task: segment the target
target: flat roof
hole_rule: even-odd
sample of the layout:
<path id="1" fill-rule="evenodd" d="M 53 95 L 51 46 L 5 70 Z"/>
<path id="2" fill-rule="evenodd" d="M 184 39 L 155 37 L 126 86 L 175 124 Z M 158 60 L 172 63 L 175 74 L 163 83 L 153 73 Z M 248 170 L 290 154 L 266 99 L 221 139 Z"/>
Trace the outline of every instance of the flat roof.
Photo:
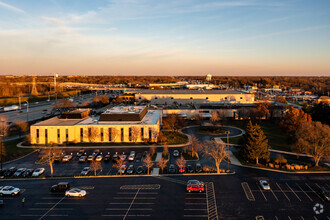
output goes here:
<path id="1" fill-rule="evenodd" d="M 146 106 L 116 106 L 109 109 L 108 109 L 103 113 L 101 114 L 125 114 L 129 113 L 134 114 L 139 114 L 143 111 Z"/>
<path id="2" fill-rule="evenodd" d="M 245 92 L 233 90 L 136 90 L 132 91 L 129 91 L 129 93 L 142 94 L 182 94 L 251 94 Z"/>
<path id="3" fill-rule="evenodd" d="M 63 119 L 57 117 L 57 116 L 52 118 L 51 118 L 47 120 L 31 125 L 34 126 L 71 126 L 76 124 L 84 120 L 85 119 Z"/>

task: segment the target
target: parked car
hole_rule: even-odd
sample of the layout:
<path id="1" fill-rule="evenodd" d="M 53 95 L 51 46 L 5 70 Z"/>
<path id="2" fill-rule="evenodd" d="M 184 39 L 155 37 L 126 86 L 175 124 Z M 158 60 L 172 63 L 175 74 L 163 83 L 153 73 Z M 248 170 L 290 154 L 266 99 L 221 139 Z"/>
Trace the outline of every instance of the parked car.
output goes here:
<path id="1" fill-rule="evenodd" d="M 193 167 L 191 165 L 187 165 L 187 172 L 189 173 L 193 173 L 194 171 Z"/>
<path id="2" fill-rule="evenodd" d="M 202 171 L 203 169 L 201 164 L 199 163 L 197 163 L 195 169 L 197 173 L 203 172 Z"/>
<path id="3" fill-rule="evenodd" d="M 125 173 L 126 169 L 126 165 L 122 165 L 118 171 L 118 173 L 123 174 Z"/>
<path id="4" fill-rule="evenodd" d="M 101 152 L 99 151 L 101 150 L 97 149 L 93 151 L 92 155 L 95 157 Z"/>
<path id="5" fill-rule="evenodd" d="M 147 156 L 146 155 L 148 154 L 148 151 L 144 151 L 143 156 L 143 158 Z"/>
<path id="6" fill-rule="evenodd" d="M 93 161 L 95 157 L 94 155 L 89 155 L 87 159 L 89 161 Z"/>
<path id="7" fill-rule="evenodd" d="M 142 158 L 142 153 L 138 153 L 135 158 L 136 163 L 137 162 L 140 162 Z"/>
<path id="8" fill-rule="evenodd" d="M 135 157 L 135 151 L 131 151 L 131 152 L 128 159 L 130 161 L 134 161 Z"/>
<path id="9" fill-rule="evenodd" d="M 11 176 L 15 173 L 17 169 L 15 167 L 11 167 L 7 170 L 6 171 L 4 174 L 5 177 L 7 177 Z"/>
<path id="10" fill-rule="evenodd" d="M 127 170 L 127 174 L 133 174 L 134 170 L 134 166 L 133 165 L 129 165 L 128 169 Z"/>
<path id="11" fill-rule="evenodd" d="M 174 158 L 175 157 L 179 157 L 180 154 L 178 150 L 174 150 L 173 153 Z"/>
<path id="12" fill-rule="evenodd" d="M 86 196 L 86 192 L 87 191 L 76 188 L 73 188 L 73 189 L 68 190 L 65 192 L 65 196 L 70 197 L 81 197 Z"/>
<path id="13" fill-rule="evenodd" d="M 64 157 L 63 153 L 58 153 L 56 154 L 55 155 L 54 160 L 55 162 L 59 162 L 62 161 L 63 155 Z"/>
<path id="14" fill-rule="evenodd" d="M 17 169 L 17 170 L 13 175 L 14 177 L 18 177 L 22 175 L 26 170 L 26 168 L 21 168 Z"/>
<path id="15" fill-rule="evenodd" d="M 112 156 L 112 160 L 115 164 L 117 161 L 118 157 L 118 153 L 117 152 Z"/>
<path id="16" fill-rule="evenodd" d="M 79 158 L 85 154 L 85 150 L 83 149 L 79 150 L 77 153 L 77 157 L 79 157 Z"/>
<path id="17" fill-rule="evenodd" d="M 67 182 L 60 182 L 57 184 L 52 186 L 50 190 L 52 192 L 64 192 L 70 188 L 70 184 Z"/>
<path id="18" fill-rule="evenodd" d="M 0 169 L 0 176 L 3 176 L 4 174 L 7 170 L 5 169 Z"/>
<path id="19" fill-rule="evenodd" d="M 270 190 L 270 186 L 268 182 L 265 180 L 259 180 L 259 183 L 262 189 L 265 190 Z"/>
<path id="20" fill-rule="evenodd" d="M 20 193 L 20 189 L 12 186 L 2 186 L 4 187 L 0 187 L 0 196 L 9 195 L 14 196 L 19 194 Z"/>
<path id="21" fill-rule="evenodd" d="M 103 160 L 106 161 L 110 161 L 111 157 L 110 152 L 107 152 L 109 153 L 105 155 Z"/>
<path id="22" fill-rule="evenodd" d="M 27 177 L 31 176 L 34 171 L 34 169 L 27 169 L 22 175 L 23 177 Z"/>
<path id="23" fill-rule="evenodd" d="M 176 173 L 176 169 L 174 164 L 170 164 L 169 167 L 168 172 L 172 174 Z"/>
<path id="24" fill-rule="evenodd" d="M 81 175 L 88 175 L 89 174 L 91 170 L 90 167 L 86 167 L 81 171 Z"/>
<path id="25" fill-rule="evenodd" d="M 0 206 L 2 207 L 4 205 L 4 201 L 2 200 L 0 200 Z"/>
<path id="26" fill-rule="evenodd" d="M 103 157 L 102 154 L 99 154 L 96 158 L 95 160 L 98 161 L 102 161 Z"/>
<path id="27" fill-rule="evenodd" d="M 179 173 L 184 173 L 185 171 L 185 167 L 183 166 L 179 166 Z"/>
<path id="28" fill-rule="evenodd" d="M 37 170 L 36 168 L 32 174 L 33 177 L 39 176 L 43 174 L 45 170 L 44 168 L 37 168 Z"/>
<path id="29" fill-rule="evenodd" d="M 85 155 L 84 155 L 79 158 L 79 162 L 85 162 L 87 160 L 87 156 Z"/>
<path id="30" fill-rule="evenodd" d="M 140 174 L 143 173 L 144 170 L 142 166 L 139 166 L 136 170 L 136 174 Z"/>
<path id="31" fill-rule="evenodd" d="M 72 155 L 70 153 L 69 155 L 65 155 L 62 160 L 62 162 L 68 162 L 72 159 Z"/>
<path id="32" fill-rule="evenodd" d="M 193 192 L 195 191 L 200 192 L 204 192 L 204 182 L 196 180 L 188 180 L 186 190 L 189 192 Z"/>
<path id="33" fill-rule="evenodd" d="M 330 190 L 329 189 L 325 187 L 321 187 L 320 190 L 320 194 L 323 198 L 324 200 L 329 202 L 330 200 Z"/>
<path id="34" fill-rule="evenodd" d="M 127 159 L 127 155 L 125 153 L 124 151 L 122 155 L 120 155 L 120 159 L 122 160 L 126 160 Z"/>

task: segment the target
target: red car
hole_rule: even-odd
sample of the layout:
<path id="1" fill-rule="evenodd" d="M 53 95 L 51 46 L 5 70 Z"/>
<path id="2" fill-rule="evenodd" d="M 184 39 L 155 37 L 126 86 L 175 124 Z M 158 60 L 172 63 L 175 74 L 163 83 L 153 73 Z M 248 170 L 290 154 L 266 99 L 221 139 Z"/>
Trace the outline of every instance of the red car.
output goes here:
<path id="1" fill-rule="evenodd" d="M 184 173 L 185 171 L 185 167 L 183 166 L 181 167 L 179 167 L 179 173 Z"/>
<path id="2" fill-rule="evenodd" d="M 196 180 L 189 180 L 187 183 L 187 191 L 190 192 L 196 191 L 199 192 L 204 192 L 204 182 Z"/>

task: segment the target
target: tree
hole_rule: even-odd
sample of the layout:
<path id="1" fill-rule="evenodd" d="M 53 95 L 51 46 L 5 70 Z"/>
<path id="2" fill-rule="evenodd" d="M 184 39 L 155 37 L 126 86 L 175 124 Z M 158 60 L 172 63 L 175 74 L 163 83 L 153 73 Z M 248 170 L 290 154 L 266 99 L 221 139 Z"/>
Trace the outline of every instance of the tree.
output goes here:
<path id="1" fill-rule="evenodd" d="M 165 118 L 164 118 L 163 122 L 163 126 L 164 128 L 173 132 L 176 131 L 177 125 L 176 126 L 177 122 L 177 118 L 174 114 L 170 114 Z"/>
<path id="2" fill-rule="evenodd" d="M 266 102 L 262 102 L 264 103 L 258 103 L 256 109 L 256 116 L 260 119 L 264 117 L 266 117 L 266 119 L 269 114 L 270 103 Z"/>
<path id="3" fill-rule="evenodd" d="M 49 164 L 51 173 L 51 176 L 53 176 L 53 164 L 55 160 L 56 155 L 61 154 L 62 152 L 62 151 L 56 144 L 55 146 L 53 142 L 50 142 L 48 145 L 48 146 L 41 148 L 40 154 L 41 160 L 47 162 Z"/>
<path id="4" fill-rule="evenodd" d="M 159 160 L 157 164 L 161 169 L 161 170 L 163 174 L 163 169 L 166 167 L 167 163 L 169 160 L 162 157 L 160 161 Z"/>
<path id="5" fill-rule="evenodd" d="M 285 114 L 283 119 L 280 124 L 280 128 L 286 133 L 293 136 L 295 132 L 299 127 L 299 126 L 305 122 L 310 122 L 312 121 L 311 116 L 307 114 L 302 110 L 301 110 L 294 108 L 291 106 L 287 111 Z"/>
<path id="6" fill-rule="evenodd" d="M 276 102 L 278 102 L 282 103 L 287 104 L 287 102 L 284 96 L 276 96 L 275 99 Z"/>
<path id="7" fill-rule="evenodd" d="M 186 165 L 186 161 L 183 157 L 182 155 L 180 158 L 176 160 L 176 164 L 178 165 L 179 169 L 185 167 Z"/>
<path id="8" fill-rule="evenodd" d="M 96 176 L 96 172 L 99 170 L 102 170 L 102 167 L 101 162 L 93 160 L 90 165 L 91 170 L 95 171 L 94 172 L 94 176 Z"/>
<path id="9" fill-rule="evenodd" d="M 22 133 L 26 133 L 27 132 L 29 127 L 28 122 L 18 119 L 16 120 L 13 121 L 13 122 L 17 127 L 19 130 L 20 131 L 19 135 L 20 137 Z"/>
<path id="10" fill-rule="evenodd" d="M 305 122 L 298 128 L 295 134 L 297 142 L 293 146 L 293 150 L 297 152 L 312 155 L 315 163 L 315 166 L 319 166 L 319 162 L 322 157 L 326 156 L 330 156 L 330 126 L 323 124 L 319 122 Z"/>
<path id="11" fill-rule="evenodd" d="M 68 99 L 62 99 L 58 101 L 53 105 L 53 108 L 58 109 L 62 109 L 64 111 L 68 110 L 73 107 L 75 106 L 73 102 Z"/>
<path id="12" fill-rule="evenodd" d="M 261 128 L 258 124 L 255 125 L 254 126 L 250 120 L 246 128 L 246 132 L 244 135 L 243 152 L 243 156 L 247 158 L 248 159 L 257 161 L 256 162 L 256 164 L 259 164 L 259 159 L 265 159 L 269 158 L 269 149 L 268 140 L 264 134 L 264 133 Z"/>
<path id="13" fill-rule="evenodd" d="M 220 122 L 220 117 L 218 111 L 213 111 L 211 112 L 211 116 L 210 120 L 213 125 L 214 127 L 219 120 Z"/>
<path id="14" fill-rule="evenodd" d="M 111 129 L 111 141 L 114 142 L 115 142 L 115 141 L 119 135 L 119 130 L 113 127 Z"/>
<path id="15" fill-rule="evenodd" d="M 98 102 L 104 104 L 108 104 L 110 103 L 109 98 L 108 96 L 104 95 L 100 95 L 98 96 L 94 96 L 93 99 L 94 102 Z"/>
<path id="16" fill-rule="evenodd" d="M 192 153 L 193 156 L 196 152 L 197 152 L 201 150 L 202 150 L 202 148 L 201 144 L 198 139 L 197 139 L 195 135 L 191 135 L 190 141 L 191 141 L 190 145 Z"/>
<path id="17" fill-rule="evenodd" d="M 113 168 L 114 167 L 119 171 L 119 170 L 122 166 L 123 165 L 127 164 L 126 163 L 126 161 L 119 158 L 115 161 L 117 162 L 113 164 Z M 123 173 L 119 172 L 120 174 L 120 175 Z"/>
<path id="18" fill-rule="evenodd" d="M 226 146 L 224 143 L 217 143 L 213 141 L 205 141 L 203 144 L 203 148 L 202 153 L 207 157 L 214 159 L 216 165 L 217 171 L 217 173 L 220 173 L 220 165 L 222 161 L 226 156 L 225 152 Z"/>
<path id="19" fill-rule="evenodd" d="M 167 139 L 163 132 L 161 130 L 158 135 L 158 142 L 161 143 L 166 143 Z"/>
<path id="20" fill-rule="evenodd" d="M 87 138 L 89 142 L 94 142 L 97 138 L 99 135 L 99 129 L 96 127 L 88 127 L 87 130 L 87 132 L 85 132 L 85 138 Z"/>
<path id="21" fill-rule="evenodd" d="M 3 115 L 1 115 L 0 118 L 0 134 L 4 136 L 5 137 L 6 137 L 8 133 L 9 127 L 7 124 L 8 122 L 7 117 Z"/>
<path id="22" fill-rule="evenodd" d="M 151 154 L 147 154 L 145 158 L 143 160 L 143 165 L 147 167 L 147 173 L 149 176 L 149 169 L 153 166 L 153 162 L 150 155 Z"/>
<path id="23" fill-rule="evenodd" d="M 164 145 L 163 148 L 163 154 L 162 152 L 163 156 L 164 157 L 168 157 L 169 152 L 168 145 Z"/>
<path id="24" fill-rule="evenodd" d="M 149 152 L 151 156 L 155 154 L 156 152 L 156 145 L 154 144 L 150 147 Z"/>
<path id="25" fill-rule="evenodd" d="M 139 128 L 137 127 L 132 127 L 131 132 L 132 141 L 135 142 L 137 141 L 140 136 L 141 138 L 141 133 Z"/>

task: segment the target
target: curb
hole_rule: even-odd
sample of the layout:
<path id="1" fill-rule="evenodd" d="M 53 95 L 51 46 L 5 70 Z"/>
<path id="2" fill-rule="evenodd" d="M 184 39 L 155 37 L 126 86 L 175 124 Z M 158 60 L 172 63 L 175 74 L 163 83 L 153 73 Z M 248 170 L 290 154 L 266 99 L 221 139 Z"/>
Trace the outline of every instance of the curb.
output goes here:
<path id="1" fill-rule="evenodd" d="M 6 164 L 11 163 L 24 158 L 38 151 L 36 150 L 33 151 L 23 156 L 10 161 L 5 162 L 2 164 Z"/>

